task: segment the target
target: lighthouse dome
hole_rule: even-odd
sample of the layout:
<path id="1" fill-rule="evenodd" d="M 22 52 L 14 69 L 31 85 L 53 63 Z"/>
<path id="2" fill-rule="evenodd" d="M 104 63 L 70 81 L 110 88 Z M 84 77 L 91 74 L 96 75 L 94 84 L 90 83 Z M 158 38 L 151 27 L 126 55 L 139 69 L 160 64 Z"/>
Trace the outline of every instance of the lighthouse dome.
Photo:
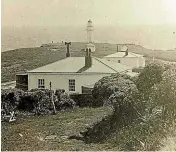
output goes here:
<path id="1" fill-rule="evenodd" d="M 91 19 L 89 19 L 88 23 L 92 23 Z"/>

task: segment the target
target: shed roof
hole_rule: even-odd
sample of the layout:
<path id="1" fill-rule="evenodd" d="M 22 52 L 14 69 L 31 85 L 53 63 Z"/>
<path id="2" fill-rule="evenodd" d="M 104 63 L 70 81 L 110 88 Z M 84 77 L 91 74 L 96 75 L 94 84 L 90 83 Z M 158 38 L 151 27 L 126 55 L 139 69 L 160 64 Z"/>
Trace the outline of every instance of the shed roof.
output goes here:
<path id="1" fill-rule="evenodd" d="M 122 51 L 120 52 L 116 52 L 116 53 L 105 56 L 105 58 L 110 58 L 108 57 L 113 58 L 111 57 L 116 58 L 114 57 L 120 58 L 125 57 L 126 58 L 130 58 L 143 57 L 143 55 L 130 52 L 129 51 L 127 57 L 125 54 L 125 50 L 124 52 Z"/>
<path id="2" fill-rule="evenodd" d="M 85 57 L 70 57 L 63 59 L 53 63 L 46 65 L 42 67 L 37 68 L 33 70 L 28 71 L 28 73 L 114 73 L 128 71 L 132 69 L 132 68 L 122 64 L 110 61 L 107 61 L 107 60 L 94 57 L 92 57 L 92 66 L 89 68 L 83 68 L 85 65 Z M 80 70 L 83 69 L 85 70 Z"/>

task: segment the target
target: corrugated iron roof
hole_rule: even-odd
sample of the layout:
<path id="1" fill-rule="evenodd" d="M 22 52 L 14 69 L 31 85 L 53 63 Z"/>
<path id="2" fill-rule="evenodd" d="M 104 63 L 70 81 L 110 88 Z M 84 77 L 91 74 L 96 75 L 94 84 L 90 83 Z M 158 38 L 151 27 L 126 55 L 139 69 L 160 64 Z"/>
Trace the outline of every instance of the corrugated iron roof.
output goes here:
<path id="1" fill-rule="evenodd" d="M 69 57 L 58 61 L 33 70 L 27 72 L 30 73 L 79 73 L 80 69 L 84 67 L 85 65 L 85 57 Z M 86 70 L 81 71 L 81 73 L 114 73 L 121 72 L 129 70 L 131 70 L 131 67 L 126 66 L 119 63 L 114 62 L 105 60 L 106 59 L 95 58 L 97 57 L 92 57 L 92 66 L 89 68 L 84 69 Z"/>
<path id="2" fill-rule="evenodd" d="M 64 72 L 62 73 L 67 72 L 76 72 L 81 68 L 82 68 L 84 62 L 84 58 L 82 57 L 70 57 L 63 59 L 47 65 L 37 68 L 33 70 L 27 72 Z"/>
<path id="3" fill-rule="evenodd" d="M 138 57 L 142 57 L 143 55 L 130 52 L 129 51 L 127 56 L 126 57 L 125 52 L 116 52 L 116 53 L 105 56 L 105 58 L 109 58 L 110 57 L 115 58 L 115 57 L 119 58 L 117 57 L 122 58 L 122 57 L 129 58 L 127 57 L 131 58 Z"/>
<path id="4" fill-rule="evenodd" d="M 121 72 L 129 70 L 133 69 L 132 68 L 128 66 L 124 65 L 121 64 L 116 62 L 108 61 L 107 60 L 94 57 L 93 60 L 94 63 L 91 68 L 88 69 L 84 72 L 93 72 L 95 71 L 101 73 L 114 73 Z"/>

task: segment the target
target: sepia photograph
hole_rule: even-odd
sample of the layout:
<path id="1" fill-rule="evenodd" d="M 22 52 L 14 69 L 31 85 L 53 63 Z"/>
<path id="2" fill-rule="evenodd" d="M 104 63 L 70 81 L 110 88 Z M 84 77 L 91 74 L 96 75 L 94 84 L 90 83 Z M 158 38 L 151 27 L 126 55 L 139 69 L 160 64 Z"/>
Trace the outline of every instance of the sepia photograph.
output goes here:
<path id="1" fill-rule="evenodd" d="M 176 151 L 176 0 L 1 0 L 1 151 Z"/>

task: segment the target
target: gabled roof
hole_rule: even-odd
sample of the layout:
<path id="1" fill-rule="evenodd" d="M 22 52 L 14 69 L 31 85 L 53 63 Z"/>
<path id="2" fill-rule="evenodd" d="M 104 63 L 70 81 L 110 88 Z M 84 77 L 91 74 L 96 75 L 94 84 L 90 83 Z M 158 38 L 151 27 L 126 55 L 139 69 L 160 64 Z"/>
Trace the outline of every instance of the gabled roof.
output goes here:
<path id="1" fill-rule="evenodd" d="M 69 57 L 58 61 L 33 70 L 26 72 L 29 73 L 114 73 L 126 71 L 131 70 L 131 67 L 126 66 L 119 63 L 114 62 L 105 60 L 106 59 L 95 58 L 97 57 L 92 57 L 92 66 L 89 68 L 83 68 L 85 65 L 85 57 Z M 80 69 L 84 69 L 85 70 L 80 70 Z"/>
<path id="2" fill-rule="evenodd" d="M 117 58 L 115 57 L 120 58 L 125 57 L 126 58 L 130 58 L 143 57 L 143 55 L 130 52 L 129 51 L 127 56 L 125 55 L 125 51 L 123 52 L 116 52 L 116 53 L 105 56 L 105 58 L 110 58 L 108 57 L 113 58 Z"/>

